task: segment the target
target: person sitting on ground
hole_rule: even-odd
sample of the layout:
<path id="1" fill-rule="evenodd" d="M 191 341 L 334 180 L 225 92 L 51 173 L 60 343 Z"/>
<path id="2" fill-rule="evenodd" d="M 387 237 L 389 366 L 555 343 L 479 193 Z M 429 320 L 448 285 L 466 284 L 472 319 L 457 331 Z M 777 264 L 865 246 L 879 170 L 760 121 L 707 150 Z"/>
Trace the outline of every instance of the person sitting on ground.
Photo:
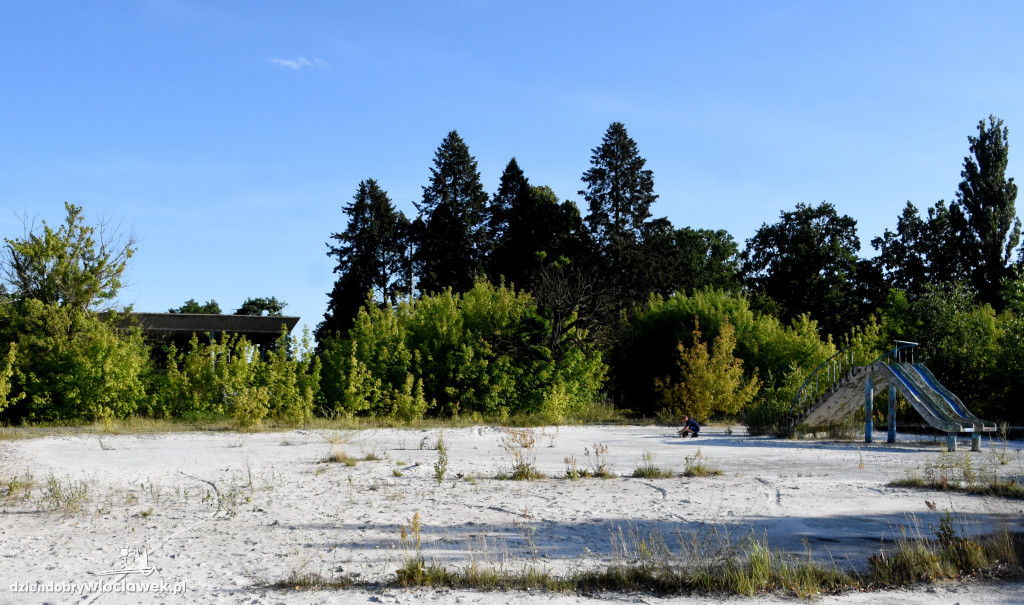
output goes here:
<path id="1" fill-rule="evenodd" d="M 689 436 L 694 438 L 698 436 L 700 429 L 699 423 L 685 415 L 682 416 L 683 426 L 678 432 L 678 435 L 684 437 Z"/>

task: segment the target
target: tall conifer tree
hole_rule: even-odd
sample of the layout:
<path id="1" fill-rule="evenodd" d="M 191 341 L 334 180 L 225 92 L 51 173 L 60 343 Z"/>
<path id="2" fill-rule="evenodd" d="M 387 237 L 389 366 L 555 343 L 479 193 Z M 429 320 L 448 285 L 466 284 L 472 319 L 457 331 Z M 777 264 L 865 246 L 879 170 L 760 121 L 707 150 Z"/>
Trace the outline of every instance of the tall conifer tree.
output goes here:
<path id="1" fill-rule="evenodd" d="M 622 308 L 630 301 L 641 301 L 651 290 L 651 285 L 645 277 L 651 273 L 641 268 L 648 266 L 653 259 L 645 257 L 642 246 L 646 222 L 651 216 L 651 206 L 658 196 L 654 193 L 653 172 L 644 168 L 646 161 L 639 154 L 637 145 L 629 136 L 624 125 L 614 121 L 607 129 L 601 145 L 592 150 L 591 166 L 581 177 L 587 188 L 578 192 L 587 202 L 589 210 L 586 220 L 606 286 L 615 290 L 616 306 Z"/>
<path id="2" fill-rule="evenodd" d="M 491 200 L 489 230 L 492 246 L 487 262 L 487 274 L 495 284 L 502 279 L 521 288 L 531 288 L 534 275 L 546 264 L 562 261 L 581 261 L 587 247 L 585 230 L 578 210 L 572 202 L 559 203 L 557 196 L 549 187 L 531 185 L 516 161 L 513 157 L 503 172 L 498 190 Z"/>
<path id="3" fill-rule="evenodd" d="M 592 150 L 591 167 L 581 177 L 587 188 L 579 192 L 588 203 L 589 213 L 585 219 L 598 246 L 607 251 L 625 242 L 639 242 L 645 221 L 651 216 L 650 206 L 658 198 L 654 192 L 653 171 L 644 169 L 646 160 L 639 155 L 637 144 L 629 136 L 624 125 L 619 122 L 613 122 L 606 131 L 602 144 Z"/>
<path id="4" fill-rule="evenodd" d="M 368 295 L 378 302 L 390 301 L 394 302 L 399 293 L 396 285 L 405 255 L 402 232 L 407 220 L 403 214 L 397 211 L 384 190 L 372 178 L 361 182 L 351 203 L 342 208 L 349 220 L 344 232 L 332 234 L 331 238 L 335 243 L 328 243 L 328 256 L 336 258 L 337 264 L 334 270 L 339 276 L 329 296 L 328 309 L 321 324 L 317 327 L 317 336 L 319 340 L 331 332 L 344 331 L 351 327 L 357 311 L 367 300 Z"/>
<path id="5" fill-rule="evenodd" d="M 472 288 L 475 279 L 483 270 L 483 262 L 489 246 L 486 216 L 488 197 L 482 186 L 476 160 L 470 155 L 468 147 L 454 129 L 444 139 L 435 154 L 429 185 L 424 187 L 422 202 L 417 205 L 422 225 L 418 233 L 415 258 L 419 277 L 418 287 L 421 292 L 436 292 L 449 287 L 460 293 Z"/>

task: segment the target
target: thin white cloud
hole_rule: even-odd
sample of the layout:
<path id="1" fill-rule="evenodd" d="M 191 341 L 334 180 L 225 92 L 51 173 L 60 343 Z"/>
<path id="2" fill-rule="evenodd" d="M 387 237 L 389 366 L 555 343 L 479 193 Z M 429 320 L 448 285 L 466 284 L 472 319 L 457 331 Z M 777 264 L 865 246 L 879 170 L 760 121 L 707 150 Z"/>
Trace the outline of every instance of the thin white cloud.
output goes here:
<path id="1" fill-rule="evenodd" d="M 271 59 L 271 63 L 283 68 L 287 68 L 293 70 L 298 70 L 303 68 L 316 66 L 321 67 L 329 67 L 329 64 L 324 60 L 317 58 L 311 60 L 301 56 L 294 59 L 289 59 L 275 58 Z"/>

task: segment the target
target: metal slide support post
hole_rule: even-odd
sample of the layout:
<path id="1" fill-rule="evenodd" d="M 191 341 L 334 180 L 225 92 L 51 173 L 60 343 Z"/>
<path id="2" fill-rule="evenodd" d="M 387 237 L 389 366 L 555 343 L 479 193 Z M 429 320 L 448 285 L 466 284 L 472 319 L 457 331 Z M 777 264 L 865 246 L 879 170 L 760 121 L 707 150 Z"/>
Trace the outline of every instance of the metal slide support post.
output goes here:
<path id="1" fill-rule="evenodd" d="M 971 451 L 976 452 L 981 452 L 981 433 L 976 432 L 971 435 Z"/>
<path id="2" fill-rule="evenodd" d="M 869 369 L 866 379 L 865 394 L 865 443 L 872 443 L 873 421 L 873 372 Z"/>
<path id="3" fill-rule="evenodd" d="M 952 453 L 957 451 L 956 433 L 947 433 L 947 451 Z"/>
<path id="4" fill-rule="evenodd" d="M 896 439 L 896 391 L 891 382 L 888 388 L 888 428 L 887 443 L 895 443 Z"/>

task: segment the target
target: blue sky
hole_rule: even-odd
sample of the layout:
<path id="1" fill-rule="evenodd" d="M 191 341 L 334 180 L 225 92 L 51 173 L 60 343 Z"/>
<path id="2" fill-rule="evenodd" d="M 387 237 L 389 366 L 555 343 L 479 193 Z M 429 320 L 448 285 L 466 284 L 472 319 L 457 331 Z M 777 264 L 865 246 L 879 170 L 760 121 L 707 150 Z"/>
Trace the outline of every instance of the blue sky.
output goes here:
<path id="1" fill-rule="evenodd" d="M 493 193 L 504 165 L 514 155 L 533 184 L 550 186 L 561 198 L 579 201 L 580 178 L 610 122 L 623 121 L 655 175 L 655 216 L 668 216 L 675 225 L 727 230 L 741 243 L 796 204 L 828 201 L 857 220 L 862 246 L 891 227 L 908 199 L 922 208 L 953 196 L 976 122 L 994 113 L 1010 127 L 1010 177 L 1019 165 L 1015 142 L 1024 135 L 1024 45 L 1018 31 L 1024 12 L 1022 3 L 908 2 L 212 2 L 193 0 L 62 2 L 0 0 L 0 234 L 20 236 L 23 215 L 58 223 L 66 200 L 83 206 L 90 219 L 111 215 L 140 238 L 120 300 L 140 311 L 164 311 L 189 299 L 217 301 L 230 312 L 248 297 L 275 296 L 312 328 L 321 318 L 334 276 L 324 243 L 345 226 L 341 206 L 350 201 L 360 180 L 374 177 L 408 215 L 427 181 L 434 151 L 448 131 L 457 128 L 478 160 L 485 188 Z"/>

